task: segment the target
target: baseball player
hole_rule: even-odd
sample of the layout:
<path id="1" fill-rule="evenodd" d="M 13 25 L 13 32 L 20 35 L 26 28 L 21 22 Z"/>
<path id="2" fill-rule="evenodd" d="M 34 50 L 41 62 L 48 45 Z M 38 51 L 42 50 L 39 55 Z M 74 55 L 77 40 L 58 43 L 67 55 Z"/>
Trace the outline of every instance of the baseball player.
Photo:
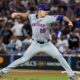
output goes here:
<path id="1" fill-rule="evenodd" d="M 8 72 L 13 68 L 17 67 L 19 65 L 28 61 L 35 55 L 40 52 L 44 52 L 51 56 L 52 58 L 56 58 L 60 63 L 62 66 L 66 71 L 70 80 L 77 80 L 77 79 L 74 73 L 66 61 L 58 50 L 50 40 L 49 27 L 51 23 L 56 22 L 58 21 L 56 20 L 63 20 L 67 22 L 69 26 L 73 26 L 72 22 L 70 21 L 68 17 L 61 15 L 48 15 L 49 8 L 45 5 L 43 4 L 39 4 L 37 7 L 37 9 L 35 13 L 34 14 L 24 13 L 14 13 L 11 15 L 13 19 L 14 18 L 17 16 L 20 16 L 26 19 L 27 18 L 29 18 L 32 28 L 32 40 L 33 40 L 31 44 L 27 50 L 26 50 L 24 55 L 20 58 L 16 60 L 12 63 L 6 67 L 4 68 L 0 71 L 0 75 L 1 75 Z"/>

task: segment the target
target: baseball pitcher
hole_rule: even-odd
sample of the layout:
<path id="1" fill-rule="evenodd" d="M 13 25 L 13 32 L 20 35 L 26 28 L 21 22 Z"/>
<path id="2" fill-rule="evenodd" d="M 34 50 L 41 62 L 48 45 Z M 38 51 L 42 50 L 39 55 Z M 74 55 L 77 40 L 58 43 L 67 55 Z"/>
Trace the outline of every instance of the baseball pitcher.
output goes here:
<path id="1" fill-rule="evenodd" d="M 31 24 L 32 30 L 32 40 L 33 40 L 31 44 L 28 49 L 27 49 L 22 57 L 16 60 L 12 63 L 6 67 L 1 70 L 0 71 L 0 75 L 4 75 L 3 74 L 8 72 L 13 68 L 14 68 L 19 65 L 28 61 L 35 55 L 40 52 L 44 52 L 49 55 L 53 58 L 56 58 L 60 63 L 64 69 L 65 69 L 70 80 L 77 80 L 77 79 L 74 73 L 66 61 L 58 50 L 50 40 L 49 28 L 51 23 L 56 22 L 59 20 L 63 20 L 68 23 L 69 26 L 73 26 L 72 22 L 69 20 L 69 18 L 63 15 L 48 15 L 49 10 L 48 6 L 47 6 L 43 4 L 39 4 L 37 7 L 37 10 L 33 13 L 35 14 L 23 13 L 14 13 L 10 16 L 13 18 L 17 17 L 15 16 L 20 16 L 24 18 L 25 19 L 29 18 Z"/>

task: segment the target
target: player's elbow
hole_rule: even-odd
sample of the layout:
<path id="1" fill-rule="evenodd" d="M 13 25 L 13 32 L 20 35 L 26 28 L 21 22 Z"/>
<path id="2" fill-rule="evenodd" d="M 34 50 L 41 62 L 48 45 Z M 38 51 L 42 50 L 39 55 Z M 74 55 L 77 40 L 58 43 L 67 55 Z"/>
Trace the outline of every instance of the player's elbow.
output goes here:
<path id="1" fill-rule="evenodd" d="M 64 16 L 63 19 L 65 22 L 71 22 L 71 20 L 66 16 Z"/>
<path id="2" fill-rule="evenodd" d="M 68 17 L 66 16 L 64 16 L 63 19 L 64 20 L 68 19 Z"/>

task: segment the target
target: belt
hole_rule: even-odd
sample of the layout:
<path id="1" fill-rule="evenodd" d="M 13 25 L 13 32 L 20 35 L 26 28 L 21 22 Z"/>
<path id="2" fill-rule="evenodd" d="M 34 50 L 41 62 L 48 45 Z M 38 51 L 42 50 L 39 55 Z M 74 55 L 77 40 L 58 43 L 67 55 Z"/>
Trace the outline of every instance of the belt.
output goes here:
<path id="1" fill-rule="evenodd" d="M 35 40 L 40 44 L 43 44 L 50 41 L 49 38 L 46 42 L 44 41 L 39 41 Z M 34 39 L 33 38 L 33 40 L 34 40 Z"/>

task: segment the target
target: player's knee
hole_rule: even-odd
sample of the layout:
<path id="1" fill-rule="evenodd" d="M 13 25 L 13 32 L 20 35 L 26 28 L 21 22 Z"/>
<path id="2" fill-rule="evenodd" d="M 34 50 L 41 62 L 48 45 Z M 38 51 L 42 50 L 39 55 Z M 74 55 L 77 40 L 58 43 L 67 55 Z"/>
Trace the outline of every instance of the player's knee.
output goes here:
<path id="1" fill-rule="evenodd" d="M 28 61 L 29 59 L 25 57 L 21 57 L 21 61 L 24 63 Z"/>

